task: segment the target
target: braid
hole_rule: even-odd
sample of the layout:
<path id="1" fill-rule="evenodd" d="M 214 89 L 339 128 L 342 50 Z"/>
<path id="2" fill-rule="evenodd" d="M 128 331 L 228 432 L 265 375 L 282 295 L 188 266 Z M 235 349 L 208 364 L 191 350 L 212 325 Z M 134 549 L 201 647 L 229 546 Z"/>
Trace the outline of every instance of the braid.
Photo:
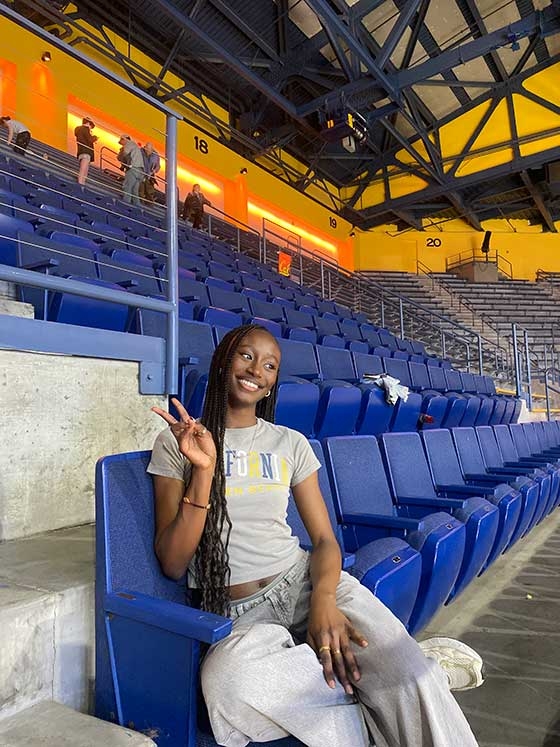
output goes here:
<path id="1" fill-rule="evenodd" d="M 232 360 L 237 348 L 244 337 L 255 330 L 269 332 L 261 325 L 250 324 L 238 327 L 227 333 L 215 350 L 211 362 L 202 420 L 213 436 L 217 453 L 217 458 L 210 496 L 211 505 L 203 533 L 195 555 L 195 570 L 200 585 L 202 609 L 219 614 L 227 613 L 230 601 L 228 591 L 230 572 L 229 566 L 228 545 L 232 526 L 227 509 L 224 461 L 223 457 L 230 376 Z M 277 381 L 267 398 L 261 399 L 256 408 L 256 416 L 273 423 L 276 400 Z M 225 525 L 227 529 L 227 534 L 224 542 L 221 537 Z"/>

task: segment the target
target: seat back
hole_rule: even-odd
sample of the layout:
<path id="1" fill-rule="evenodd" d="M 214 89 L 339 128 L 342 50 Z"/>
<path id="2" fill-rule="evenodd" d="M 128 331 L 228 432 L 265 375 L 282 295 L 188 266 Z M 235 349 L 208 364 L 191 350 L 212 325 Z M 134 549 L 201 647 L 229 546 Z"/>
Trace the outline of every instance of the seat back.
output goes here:
<path id="1" fill-rule="evenodd" d="M 321 376 L 324 380 L 335 379 L 343 380 L 351 383 L 356 381 L 356 374 L 352 360 L 352 356 L 349 350 L 324 345 L 321 346 L 317 345 L 315 350 L 321 372 Z"/>
<path id="2" fill-rule="evenodd" d="M 464 372 L 460 372 L 459 374 L 462 384 L 462 391 L 469 393 L 473 393 L 473 394 L 477 392 L 477 388 L 474 376 L 472 373 Z"/>
<path id="3" fill-rule="evenodd" d="M 325 457 L 320 443 L 316 440 L 310 438 L 309 442 L 317 458 L 321 464 L 318 474 L 319 486 L 324 499 L 334 533 L 343 553 L 344 547 L 341 528 L 338 522 L 336 509 L 325 463 Z M 292 530 L 293 534 L 297 536 L 303 546 L 311 546 L 311 540 L 300 516 L 292 494 L 290 494 L 290 498 L 288 506 L 287 517 L 288 523 Z"/>
<path id="4" fill-rule="evenodd" d="M 320 379 L 320 373 L 312 344 L 295 340 L 279 339 L 278 342 L 281 352 L 280 374 L 283 376 L 295 376 L 307 379 Z"/>
<path id="5" fill-rule="evenodd" d="M 420 363 L 412 361 L 408 363 L 412 388 L 420 391 L 431 388 L 431 385 L 427 367 L 424 363 Z"/>
<path id="6" fill-rule="evenodd" d="M 518 462 L 520 456 L 513 440 L 509 427 L 506 425 L 495 425 L 493 429 L 496 440 L 504 462 Z"/>
<path id="7" fill-rule="evenodd" d="M 382 362 L 380 356 L 366 354 L 354 351 L 353 356 L 357 379 L 361 380 L 364 374 L 381 374 L 384 372 Z"/>
<path id="8" fill-rule="evenodd" d="M 527 441 L 530 451 L 532 455 L 539 455 L 541 452 L 541 446 L 536 432 L 533 423 L 523 423 L 522 425 Z"/>
<path id="9" fill-rule="evenodd" d="M 474 427 L 453 427 L 451 433 L 463 475 L 486 474 L 486 466 Z"/>
<path id="10" fill-rule="evenodd" d="M 437 366 L 428 364 L 427 366 L 430 382 L 431 388 L 437 391 L 443 392 L 447 391 L 447 382 L 445 376 L 445 370 Z"/>
<path id="11" fill-rule="evenodd" d="M 504 467 L 504 461 L 492 427 L 490 426 L 480 426 L 475 429 L 477 437 L 483 457 L 485 463 L 490 470 L 495 469 L 500 469 Z"/>
<path id="12" fill-rule="evenodd" d="M 377 440 L 374 436 L 340 436 L 327 438 L 325 442 L 325 454 L 334 496 L 335 507 L 340 516 L 344 514 L 377 514 L 393 516 L 395 512 Z"/>
<path id="13" fill-rule="evenodd" d="M 335 319 L 324 316 L 314 316 L 315 325 L 318 335 L 340 335 L 340 330 L 338 322 Z"/>
<path id="14" fill-rule="evenodd" d="M 437 498 L 425 453 L 418 433 L 386 433 L 381 436 L 382 453 L 385 459 L 391 491 L 397 502 L 400 497 Z"/>
<path id="15" fill-rule="evenodd" d="M 98 462 L 96 468 L 96 513 L 98 529 L 96 535 L 96 553 L 97 565 L 96 574 L 97 594 L 123 589 L 185 604 L 185 578 L 174 582 L 163 575 L 153 549 L 155 525 L 152 481 L 146 470 L 152 452 L 145 451 L 105 457 Z"/>
<path id="16" fill-rule="evenodd" d="M 398 379 L 403 386 L 411 387 L 412 385 L 407 361 L 396 358 L 389 358 L 385 357 L 383 362 L 386 373 L 395 378 Z"/>
<path id="17" fill-rule="evenodd" d="M 448 390 L 454 392 L 463 392 L 463 383 L 459 372 L 451 369 L 444 369 L 444 374 L 446 381 Z"/>
<path id="18" fill-rule="evenodd" d="M 435 429 L 422 432 L 421 436 L 424 446 L 434 483 L 437 487 L 441 485 L 463 485 L 464 481 L 460 464 L 455 449 L 450 431 L 447 429 Z"/>

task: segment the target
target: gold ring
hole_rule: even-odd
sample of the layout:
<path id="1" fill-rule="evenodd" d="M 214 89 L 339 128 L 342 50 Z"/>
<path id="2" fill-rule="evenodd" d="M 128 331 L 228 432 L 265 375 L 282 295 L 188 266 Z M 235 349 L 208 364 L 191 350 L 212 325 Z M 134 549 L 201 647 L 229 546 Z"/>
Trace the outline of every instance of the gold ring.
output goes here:
<path id="1" fill-rule="evenodd" d="M 341 654 L 341 650 L 339 649 L 333 649 L 332 651 L 331 649 L 331 654 L 334 655 L 339 655 Z"/>
<path id="2" fill-rule="evenodd" d="M 200 430 L 199 435 L 204 435 L 206 432 L 207 431 L 206 427 L 202 427 L 201 432 Z"/>
<path id="3" fill-rule="evenodd" d="M 324 651 L 331 651 L 330 646 L 326 645 L 319 647 L 319 654 L 323 652 Z"/>

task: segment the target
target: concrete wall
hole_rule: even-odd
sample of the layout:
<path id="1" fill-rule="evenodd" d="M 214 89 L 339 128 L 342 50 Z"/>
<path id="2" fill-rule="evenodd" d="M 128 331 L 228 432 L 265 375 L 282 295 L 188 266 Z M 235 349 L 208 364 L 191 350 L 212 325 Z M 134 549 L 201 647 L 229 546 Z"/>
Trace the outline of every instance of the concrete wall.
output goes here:
<path id="1" fill-rule="evenodd" d="M 94 471 L 96 460 L 106 454 L 150 448 L 164 423 L 149 410 L 153 405 L 166 406 L 166 397 L 139 395 L 138 390 L 138 365 L 134 363 L 0 350 L 0 445 L 0 540 L 13 539 L 48 530 L 91 522 L 94 518 Z"/>

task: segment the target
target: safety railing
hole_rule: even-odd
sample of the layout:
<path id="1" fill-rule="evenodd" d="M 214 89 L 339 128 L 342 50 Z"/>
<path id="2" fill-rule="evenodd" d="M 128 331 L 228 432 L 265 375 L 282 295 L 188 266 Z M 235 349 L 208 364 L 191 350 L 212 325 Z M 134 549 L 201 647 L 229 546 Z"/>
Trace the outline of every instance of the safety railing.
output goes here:
<path id="1" fill-rule="evenodd" d="M 509 260 L 496 252 L 484 252 L 479 249 L 468 250 L 446 257 L 445 264 L 446 272 L 450 272 L 468 264 L 472 264 L 473 262 L 490 263 L 496 265 L 498 271 L 510 279 L 513 279 L 513 266 Z"/>
<path id="2" fill-rule="evenodd" d="M 551 418 L 551 413 L 550 392 L 560 395 L 560 388 L 551 385 L 551 374 L 555 374 L 555 383 L 560 383 L 560 368 L 556 366 L 545 367 L 543 372 L 544 380 L 545 395 L 547 419 L 549 422 Z"/>

